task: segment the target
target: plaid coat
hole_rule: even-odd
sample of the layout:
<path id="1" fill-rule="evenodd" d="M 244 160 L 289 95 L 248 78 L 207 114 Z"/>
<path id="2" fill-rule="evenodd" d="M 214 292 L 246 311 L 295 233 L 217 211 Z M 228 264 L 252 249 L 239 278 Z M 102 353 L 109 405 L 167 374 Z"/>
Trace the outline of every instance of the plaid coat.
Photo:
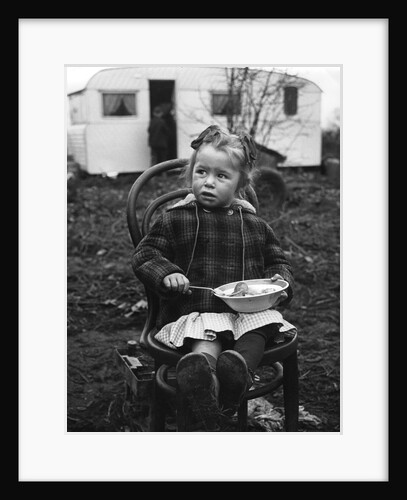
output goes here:
<path id="1" fill-rule="evenodd" d="M 193 290 L 191 295 L 170 292 L 161 284 L 165 276 L 177 272 L 186 275 L 192 285 L 214 288 L 234 281 L 264 278 L 269 278 L 278 273 L 289 283 L 287 304 L 291 299 L 293 279 L 291 268 L 272 229 L 263 219 L 256 215 L 254 208 L 245 200 L 237 200 L 228 208 L 219 208 L 209 212 L 203 209 L 195 200 L 191 193 L 186 199 L 178 203 L 157 218 L 149 232 L 138 245 L 132 257 L 132 266 L 135 274 L 144 285 L 152 290 L 159 296 L 160 304 L 157 321 L 158 329 L 182 316 L 195 312 L 234 312 L 221 300 L 214 296 L 207 290 Z"/>

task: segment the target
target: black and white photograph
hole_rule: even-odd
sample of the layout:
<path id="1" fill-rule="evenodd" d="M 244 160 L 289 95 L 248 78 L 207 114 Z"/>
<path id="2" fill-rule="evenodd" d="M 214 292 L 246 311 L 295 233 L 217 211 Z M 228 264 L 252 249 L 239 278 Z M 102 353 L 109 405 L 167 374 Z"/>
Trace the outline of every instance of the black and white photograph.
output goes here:
<path id="1" fill-rule="evenodd" d="M 388 19 L 21 19 L 19 25 L 19 482 L 273 482 L 388 481 L 388 424 L 387 231 Z"/>
<path id="2" fill-rule="evenodd" d="M 101 68 L 67 66 L 69 124 L 67 131 L 68 191 L 68 326 L 68 393 L 67 426 L 69 432 L 340 432 L 340 66 L 325 67 L 153 66 L 132 65 Z M 78 90 L 72 87 L 80 74 L 88 75 Z"/>

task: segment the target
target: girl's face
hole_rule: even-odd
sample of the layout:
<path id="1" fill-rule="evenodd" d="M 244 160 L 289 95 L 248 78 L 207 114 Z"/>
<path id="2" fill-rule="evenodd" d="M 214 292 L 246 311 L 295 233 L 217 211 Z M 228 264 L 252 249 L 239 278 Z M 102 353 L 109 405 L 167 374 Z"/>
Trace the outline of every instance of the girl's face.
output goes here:
<path id="1" fill-rule="evenodd" d="M 209 144 L 200 148 L 197 155 L 192 175 L 192 191 L 199 203 L 208 209 L 230 206 L 234 198 L 239 185 L 240 173 L 234 166 L 226 152 L 217 150 Z"/>

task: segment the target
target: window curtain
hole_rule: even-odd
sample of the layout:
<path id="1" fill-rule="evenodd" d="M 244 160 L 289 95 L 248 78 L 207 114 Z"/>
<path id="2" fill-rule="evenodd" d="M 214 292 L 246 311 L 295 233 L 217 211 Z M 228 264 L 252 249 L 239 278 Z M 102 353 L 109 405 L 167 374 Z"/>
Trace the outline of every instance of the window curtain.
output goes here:
<path id="1" fill-rule="evenodd" d="M 115 116 L 135 115 L 135 98 L 134 94 L 103 94 L 104 110 L 104 116 Z"/>

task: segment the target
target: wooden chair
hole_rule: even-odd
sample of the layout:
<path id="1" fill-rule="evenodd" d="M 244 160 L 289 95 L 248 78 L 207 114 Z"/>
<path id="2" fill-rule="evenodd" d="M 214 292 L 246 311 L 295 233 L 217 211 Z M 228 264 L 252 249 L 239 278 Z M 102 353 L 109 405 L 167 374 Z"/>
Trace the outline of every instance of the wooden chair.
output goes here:
<path id="1" fill-rule="evenodd" d="M 155 339 L 157 331 L 155 323 L 158 309 L 158 299 L 152 291 L 145 287 L 148 305 L 148 315 L 140 339 L 140 344 L 154 360 L 155 368 L 151 400 L 150 431 L 157 432 L 165 431 L 165 422 L 167 409 L 166 398 L 172 398 L 176 403 L 176 415 L 177 431 L 189 431 L 189 409 L 177 394 L 176 384 L 169 380 L 169 372 L 174 369 L 182 354 L 176 350 L 169 348 Z M 247 391 L 238 410 L 238 431 L 247 431 L 248 401 L 273 392 L 279 387 L 283 386 L 285 416 L 285 431 L 290 432 L 296 432 L 298 424 L 298 396 L 297 333 L 293 338 L 266 348 L 260 367 L 267 366 L 271 367 L 274 374 L 272 380 Z M 135 248 L 148 231 L 153 217 L 159 207 L 173 200 L 185 197 L 192 190 L 185 188 L 167 193 L 150 202 L 146 208 L 138 208 L 139 196 L 148 181 L 155 176 L 171 170 L 183 168 L 188 163 L 188 159 L 177 159 L 164 162 L 151 167 L 142 173 L 131 187 L 128 197 L 127 206 L 127 219 L 129 232 Z M 256 193 L 252 188 L 247 191 L 247 199 L 258 209 L 258 203 Z"/>

